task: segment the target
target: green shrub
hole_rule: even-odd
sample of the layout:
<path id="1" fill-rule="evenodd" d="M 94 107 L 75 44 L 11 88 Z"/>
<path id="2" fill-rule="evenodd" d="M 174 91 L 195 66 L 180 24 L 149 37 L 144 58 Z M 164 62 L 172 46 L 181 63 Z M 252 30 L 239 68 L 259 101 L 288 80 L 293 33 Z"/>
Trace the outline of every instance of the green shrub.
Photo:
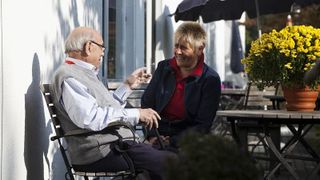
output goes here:
<path id="1" fill-rule="evenodd" d="M 178 160 L 169 160 L 167 168 L 167 180 L 255 180 L 259 179 L 260 172 L 253 162 L 247 156 L 240 153 L 239 148 L 232 142 L 228 139 L 213 135 L 206 135 L 193 133 L 189 133 L 180 141 L 180 147 L 181 147 Z"/>

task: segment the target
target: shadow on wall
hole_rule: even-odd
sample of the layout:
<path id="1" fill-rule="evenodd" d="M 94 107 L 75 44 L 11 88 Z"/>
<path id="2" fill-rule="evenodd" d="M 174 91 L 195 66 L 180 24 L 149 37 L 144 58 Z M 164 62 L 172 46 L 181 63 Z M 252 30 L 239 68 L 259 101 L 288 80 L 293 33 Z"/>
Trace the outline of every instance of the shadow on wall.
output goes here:
<path id="1" fill-rule="evenodd" d="M 83 17 L 78 15 L 79 9 L 79 1 L 75 0 L 71 0 L 70 8 L 68 8 L 69 13 L 64 12 L 65 9 L 63 1 L 54 1 L 54 7 L 56 10 L 56 14 L 55 14 L 59 21 L 59 26 L 58 26 L 56 34 L 52 33 L 48 35 L 51 37 L 45 37 L 44 42 L 45 49 L 48 54 L 51 54 L 52 59 L 48 60 L 53 62 L 52 66 L 48 67 L 46 73 L 48 77 L 52 77 L 55 69 L 60 65 L 62 61 L 64 61 L 65 56 L 63 46 L 64 48 L 64 42 L 70 32 L 76 27 L 83 26 L 87 26 L 95 28 L 102 28 L 103 19 L 102 16 L 102 2 L 99 0 L 85 0 L 83 3 L 84 13 L 88 15 Z M 53 42 L 51 36 L 55 36 L 54 40 Z M 66 14 L 70 14 L 70 17 L 67 17 Z M 80 20 L 83 18 L 83 24 Z M 81 11 L 83 6 L 80 6 Z"/>
<path id="2" fill-rule="evenodd" d="M 164 57 L 167 58 L 171 58 L 173 55 L 173 41 L 174 35 L 172 22 L 172 18 L 173 17 L 169 16 L 170 12 L 168 7 L 166 5 L 165 7 L 162 16 L 164 17 L 162 17 L 164 20 L 164 33 L 163 35 L 164 39 L 162 47 L 164 52 Z"/>
<path id="3" fill-rule="evenodd" d="M 170 13 L 169 9 L 166 5 L 165 7 L 162 14 L 156 21 L 156 25 L 160 27 L 163 27 L 163 29 L 159 29 L 155 31 L 160 31 L 157 33 L 162 35 L 161 36 L 156 38 L 156 46 L 157 48 L 157 45 L 159 50 L 163 50 L 163 55 L 165 59 L 173 57 L 173 42 L 174 34 L 173 30 L 172 17 L 168 15 L 170 15 Z M 161 31 L 162 33 L 162 34 L 160 33 Z"/>
<path id="4" fill-rule="evenodd" d="M 48 63 L 45 64 L 49 64 L 53 63 L 52 66 L 47 67 L 46 71 L 47 81 L 50 81 L 50 77 L 52 77 L 55 69 L 60 65 L 60 62 L 64 60 L 64 53 L 62 48 L 64 44 L 64 41 L 73 28 L 72 23 L 74 27 L 76 27 L 80 26 L 79 19 L 77 2 L 74 0 L 71 1 L 71 6 L 68 11 L 70 11 L 67 13 L 71 15 L 71 17 L 70 18 L 66 18 L 65 14 L 63 11 L 63 6 L 62 1 L 55 1 L 55 4 L 56 14 L 55 14 L 59 21 L 59 25 L 53 41 L 49 39 L 52 39 L 53 34 L 54 33 L 47 35 L 51 37 L 45 37 L 44 42 L 45 49 L 48 54 L 51 54 L 52 59 L 48 59 L 47 61 L 51 61 L 52 62 Z M 42 81 L 45 82 L 44 78 Z"/>
<path id="5" fill-rule="evenodd" d="M 30 86 L 27 94 L 36 94 L 38 98 L 31 97 L 32 100 L 26 101 L 26 112 L 27 112 L 27 101 L 29 106 L 36 106 L 29 104 L 33 102 L 40 103 L 35 111 L 28 111 L 29 112 L 37 113 L 37 115 L 26 115 L 26 126 L 25 133 L 26 131 L 25 150 L 25 162 L 28 173 L 28 180 L 44 179 L 45 175 L 44 172 L 45 170 L 43 166 L 44 162 L 42 157 L 46 157 L 45 161 L 48 165 L 49 177 L 50 180 L 58 180 L 65 179 L 64 174 L 67 172 L 59 150 L 56 143 L 49 143 L 49 136 L 51 132 L 51 121 L 48 121 L 46 126 L 45 123 L 44 111 L 46 105 L 42 105 L 41 93 L 39 89 L 39 83 L 49 83 L 55 71 L 64 60 L 65 56 L 63 46 L 64 48 L 64 42 L 70 32 L 76 27 L 83 26 L 87 26 L 99 28 L 102 27 L 103 20 L 102 15 L 102 0 L 84 0 L 86 1 L 71 0 L 67 8 L 65 1 L 53 1 L 53 6 L 55 10 L 55 16 L 59 22 L 55 33 L 51 33 L 44 37 L 44 42 L 45 52 L 52 57 L 51 58 L 45 59 L 41 59 L 40 63 L 46 64 L 45 69 L 42 69 L 42 79 L 40 80 L 39 76 L 40 72 L 39 68 L 39 61 L 36 53 L 34 59 L 37 59 L 38 69 L 38 78 L 37 82 L 33 82 Z M 42 116 L 35 122 L 31 122 L 34 118 L 31 116 Z M 79 11 L 84 11 L 85 16 L 79 13 Z M 46 140 L 38 143 L 39 139 Z M 38 148 L 39 150 L 30 150 L 33 148 Z M 35 155 L 38 159 L 33 158 Z M 37 137 L 33 137 L 36 133 Z M 49 154 L 48 157 L 45 155 Z"/>
<path id="6" fill-rule="evenodd" d="M 24 152 L 24 156 L 25 164 L 27 172 L 27 180 L 44 180 L 44 172 L 46 168 L 50 169 L 50 165 L 49 161 L 47 157 L 49 141 L 49 135 L 52 131 L 50 126 L 47 126 L 46 121 L 44 114 L 44 108 L 43 104 L 42 97 L 39 87 L 40 79 L 40 68 L 38 55 L 35 53 L 33 58 L 32 71 L 32 81 L 25 95 L 25 133 Z M 45 160 L 47 167 L 44 167 L 44 160 Z"/>

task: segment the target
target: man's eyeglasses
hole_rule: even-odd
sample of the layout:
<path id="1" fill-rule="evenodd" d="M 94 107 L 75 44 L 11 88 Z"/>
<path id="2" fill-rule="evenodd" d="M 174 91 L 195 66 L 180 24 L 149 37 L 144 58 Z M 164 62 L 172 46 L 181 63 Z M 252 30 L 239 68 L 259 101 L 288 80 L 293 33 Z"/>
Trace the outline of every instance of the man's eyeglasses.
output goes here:
<path id="1" fill-rule="evenodd" d="M 103 49 L 105 49 L 104 45 L 103 45 L 91 40 L 90 42 L 97 45 L 98 46 Z"/>

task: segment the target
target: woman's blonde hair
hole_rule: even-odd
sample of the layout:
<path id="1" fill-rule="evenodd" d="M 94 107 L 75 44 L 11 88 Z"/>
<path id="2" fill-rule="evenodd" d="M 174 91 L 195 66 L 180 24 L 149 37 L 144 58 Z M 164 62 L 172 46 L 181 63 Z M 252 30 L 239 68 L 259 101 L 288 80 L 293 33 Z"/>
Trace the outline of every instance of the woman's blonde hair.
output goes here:
<path id="1" fill-rule="evenodd" d="M 174 42 L 174 44 L 176 44 L 180 41 L 182 40 L 188 42 L 194 50 L 197 49 L 202 46 L 203 47 L 205 47 L 206 43 L 206 40 L 207 36 L 205 31 L 199 23 L 193 22 L 185 22 L 179 26 L 175 33 Z"/>

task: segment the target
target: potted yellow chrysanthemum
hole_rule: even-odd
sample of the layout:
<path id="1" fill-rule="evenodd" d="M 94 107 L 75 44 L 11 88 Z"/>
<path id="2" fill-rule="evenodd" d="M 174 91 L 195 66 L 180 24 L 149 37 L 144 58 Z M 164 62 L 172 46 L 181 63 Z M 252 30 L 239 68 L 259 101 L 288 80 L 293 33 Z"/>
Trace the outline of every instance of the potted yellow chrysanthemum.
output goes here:
<path id="1" fill-rule="evenodd" d="M 243 59 L 242 62 L 245 66 L 245 71 L 248 75 L 249 79 L 261 89 L 267 86 L 274 86 L 279 83 L 286 88 L 298 88 L 303 89 L 307 87 L 312 89 L 316 89 L 320 82 L 319 78 L 310 82 L 303 81 L 304 74 L 311 69 L 311 68 L 315 63 L 316 59 L 320 58 L 320 29 L 310 26 L 300 25 L 298 26 L 288 26 L 279 31 L 273 30 L 272 32 L 263 34 L 260 38 L 252 42 L 248 56 Z"/>

